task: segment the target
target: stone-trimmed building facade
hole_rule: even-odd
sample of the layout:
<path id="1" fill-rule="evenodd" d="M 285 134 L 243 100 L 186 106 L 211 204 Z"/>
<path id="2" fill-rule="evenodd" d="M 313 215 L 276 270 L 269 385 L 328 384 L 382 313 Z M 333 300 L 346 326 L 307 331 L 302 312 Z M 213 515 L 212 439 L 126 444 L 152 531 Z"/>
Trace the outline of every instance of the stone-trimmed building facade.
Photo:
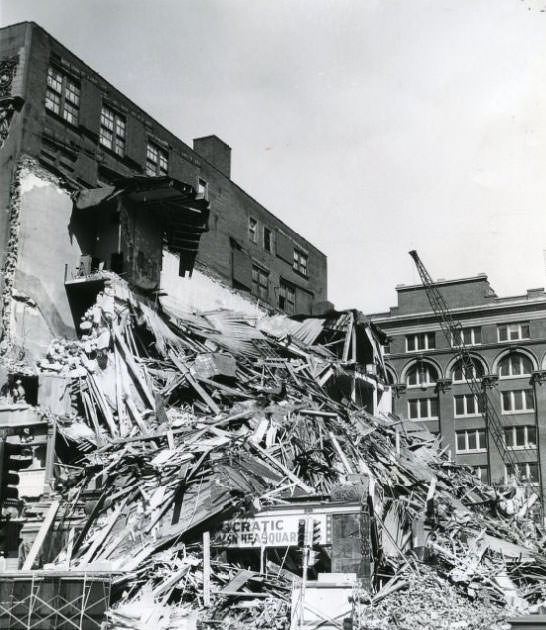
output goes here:
<path id="1" fill-rule="evenodd" d="M 464 376 L 461 364 L 446 340 L 437 317 L 430 307 L 423 285 L 397 286 L 398 304 L 387 312 L 370 315 L 370 319 L 388 335 L 390 343 L 386 353 L 387 368 L 393 392 L 393 412 L 401 417 L 421 422 L 434 433 L 439 433 L 452 458 L 475 469 L 477 475 L 494 484 L 505 484 L 514 473 L 541 487 L 543 497 L 546 478 L 546 296 L 543 288 L 528 290 L 526 294 L 512 297 L 497 297 L 485 274 L 474 277 L 436 282 L 455 319 L 463 324 L 465 343 L 474 359 L 475 375 L 487 392 L 501 422 L 506 448 L 511 456 L 503 458 L 491 435 L 487 434 L 480 401 L 473 398 Z"/>

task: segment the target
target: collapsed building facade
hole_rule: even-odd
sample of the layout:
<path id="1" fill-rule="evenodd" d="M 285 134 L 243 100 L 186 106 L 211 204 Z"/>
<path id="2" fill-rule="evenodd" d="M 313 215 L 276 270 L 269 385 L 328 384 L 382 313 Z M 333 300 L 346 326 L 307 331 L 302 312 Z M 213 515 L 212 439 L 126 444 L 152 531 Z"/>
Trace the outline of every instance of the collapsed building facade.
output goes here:
<path id="1" fill-rule="evenodd" d="M 185 144 L 33 22 L 3 28 L 0 34 L 2 150 L 0 239 L 5 272 L 2 278 L 2 325 L 14 339 L 23 339 L 27 348 L 50 336 L 74 335 L 73 316 L 60 277 L 89 276 L 91 271 L 110 270 L 139 282 L 142 290 L 158 290 L 160 270 L 163 289 L 188 296 L 204 304 L 212 281 L 217 288 L 209 306 L 276 309 L 289 313 L 311 313 L 314 308 L 324 309 L 327 296 L 325 255 L 243 191 L 231 178 L 231 148 L 215 136 L 196 139 L 192 148 Z M 111 198 L 103 197 L 100 222 L 96 212 L 73 212 L 73 197 L 83 189 L 113 189 Z M 139 185 L 138 177 L 156 178 L 154 193 Z M 168 245 L 161 262 L 157 257 L 157 242 L 164 237 Z M 91 194 L 78 208 L 98 206 Z M 172 219 L 184 222 L 184 241 Z M 189 269 L 195 270 L 189 283 Z"/>
<path id="2" fill-rule="evenodd" d="M 2 203 L 0 238 L 4 239 L 2 286 L 1 392 L 2 498 L 0 597 L 1 628 L 192 628 L 201 627 L 342 628 L 348 622 L 357 628 L 423 627 L 436 614 L 434 627 L 501 628 L 508 611 L 537 611 L 543 603 L 544 532 L 529 516 L 532 505 L 519 491 L 503 497 L 449 460 L 435 435 L 391 415 L 391 391 L 383 358 L 384 334 L 358 310 L 336 311 L 327 301 L 326 256 L 239 189 L 230 179 L 230 148 L 214 136 L 197 139 L 192 149 L 173 136 L 36 25 L 28 23 L 2 29 L 0 48 Z"/>

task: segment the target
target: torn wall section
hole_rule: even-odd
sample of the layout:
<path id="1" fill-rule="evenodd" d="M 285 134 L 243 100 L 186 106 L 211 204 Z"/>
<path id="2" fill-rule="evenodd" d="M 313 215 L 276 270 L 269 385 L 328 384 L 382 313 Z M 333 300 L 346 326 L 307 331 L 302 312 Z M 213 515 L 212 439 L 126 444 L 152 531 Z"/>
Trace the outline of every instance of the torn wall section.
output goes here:
<path id="1" fill-rule="evenodd" d="M 161 304 L 169 313 L 203 312 L 220 309 L 229 309 L 258 319 L 264 316 L 273 309 L 266 303 L 261 302 L 249 294 L 245 295 L 230 286 L 218 276 L 204 265 L 196 264 L 191 278 L 179 276 L 179 258 L 177 254 L 164 250 L 163 255 L 163 265 L 161 275 Z"/>
<path id="2" fill-rule="evenodd" d="M 24 349 L 25 356 L 29 359 L 41 356 L 53 337 L 74 337 L 74 326 L 63 283 L 65 264 L 76 264 L 82 252 L 68 231 L 72 210 L 72 200 L 70 192 L 58 179 L 27 158 L 22 160 L 16 174 L 11 193 L 10 236 L 6 269 L 6 280 L 3 293 L 4 345 Z"/>

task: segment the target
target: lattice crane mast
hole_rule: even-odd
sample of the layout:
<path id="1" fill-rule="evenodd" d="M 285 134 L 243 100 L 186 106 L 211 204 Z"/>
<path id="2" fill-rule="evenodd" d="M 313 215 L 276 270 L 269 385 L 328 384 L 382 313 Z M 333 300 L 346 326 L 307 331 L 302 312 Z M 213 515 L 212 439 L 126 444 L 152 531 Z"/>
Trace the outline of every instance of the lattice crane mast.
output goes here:
<path id="1" fill-rule="evenodd" d="M 516 466 L 519 462 L 511 451 L 506 448 L 504 437 L 503 424 L 496 411 L 492 401 L 486 389 L 477 378 L 476 365 L 468 349 L 465 345 L 462 324 L 452 316 L 447 304 L 415 250 L 408 252 L 414 261 L 432 309 L 439 320 L 441 328 L 449 346 L 460 360 L 463 374 L 468 385 L 478 404 L 478 409 L 484 418 L 486 427 L 486 438 L 488 442 L 490 436 L 498 449 L 504 462 L 512 465 L 512 470 L 516 473 Z"/>

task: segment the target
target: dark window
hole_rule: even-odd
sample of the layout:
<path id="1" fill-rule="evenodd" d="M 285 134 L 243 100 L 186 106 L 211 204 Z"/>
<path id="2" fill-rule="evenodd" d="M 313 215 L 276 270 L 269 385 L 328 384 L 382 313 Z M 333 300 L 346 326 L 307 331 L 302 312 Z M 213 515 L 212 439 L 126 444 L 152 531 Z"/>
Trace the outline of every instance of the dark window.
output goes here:
<path id="1" fill-rule="evenodd" d="M 438 418 L 438 402 L 437 398 L 423 398 L 421 399 L 416 399 L 408 401 L 409 418 L 413 419 L 417 419 Z"/>
<path id="2" fill-rule="evenodd" d="M 533 391 L 529 388 L 524 390 L 505 391 L 501 393 L 502 409 L 503 413 L 521 412 L 534 411 L 534 400 Z"/>
<path id="3" fill-rule="evenodd" d="M 258 297 L 264 299 L 268 299 L 269 272 L 253 264 L 252 269 L 252 293 Z"/>
<path id="4" fill-rule="evenodd" d="M 256 219 L 249 217 L 248 222 L 248 237 L 251 242 L 256 243 L 257 243 L 257 228 L 258 224 Z"/>
<path id="5" fill-rule="evenodd" d="M 264 226 L 263 233 L 263 235 L 264 249 L 269 252 L 273 252 L 273 238 L 272 231 L 268 228 Z"/>
<path id="6" fill-rule="evenodd" d="M 435 333 L 432 332 L 428 333 L 423 333 L 410 335 L 406 336 L 406 347 L 407 351 L 417 351 L 433 349 L 435 348 Z"/>
<path id="7" fill-rule="evenodd" d="M 530 339 L 530 329 L 528 323 L 514 323 L 512 324 L 498 325 L 498 341 L 511 341 L 525 339 Z"/>
<path id="8" fill-rule="evenodd" d="M 464 369 L 464 365 L 462 360 L 458 361 L 453 368 L 452 373 L 452 379 L 454 383 L 460 382 L 464 382 L 468 378 L 470 381 L 472 378 L 477 379 L 483 377 L 484 373 L 484 370 L 482 365 L 479 361 L 472 359 L 472 367 L 469 372 L 468 369 Z"/>
<path id="9" fill-rule="evenodd" d="M 427 386 L 434 385 L 438 379 L 438 373 L 435 367 L 426 363 L 417 363 L 408 370 L 406 378 L 406 384 L 411 387 L 422 386 Z"/>
<path id="10" fill-rule="evenodd" d="M 487 449 L 486 438 L 486 434 L 484 429 L 469 429 L 471 430 L 457 431 L 456 434 L 456 446 L 457 453 L 464 453 L 476 451 L 483 451 Z"/>
<path id="11" fill-rule="evenodd" d="M 168 175 L 168 152 L 152 142 L 148 142 L 147 148 L 146 165 L 146 175 L 151 176 L 164 176 Z"/>
<path id="12" fill-rule="evenodd" d="M 110 260 L 110 267 L 111 271 L 113 271 L 118 274 L 123 274 L 123 253 L 112 253 Z"/>
<path id="13" fill-rule="evenodd" d="M 515 352 L 503 358 L 499 363 L 499 377 L 503 378 L 508 377 L 515 376 L 530 375 L 533 369 L 531 360 L 523 354 Z"/>
<path id="14" fill-rule="evenodd" d="M 103 105 L 101 112 L 100 123 L 100 137 L 99 135 L 100 144 L 119 155 L 124 157 L 125 151 L 126 125 L 124 116 L 109 107 Z"/>
<path id="15" fill-rule="evenodd" d="M 308 273 L 308 255 L 302 251 L 298 249 L 294 249 L 293 256 L 293 270 L 307 277 Z"/>
<path id="16" fill-rule="evenodd" d="M 528 425 L 526 426 L 519 426 L 505 427 L 504 432 L 504 436 L 506 448 L 522 449 L 531 448 L 536 448 L 536 427 L 532 425 Z"/>
<path id="17" fill-rule="evenodd" d="M 469 346 L 474 345 L 481 344 L 481 327 L 467 327 L 458 330 L 452 334 L 452 341 L 454 346 L 460 346 L 462 341 L 465 346 Z"/>
<path id="18" fill-rule="evenodd" d="M 473 394 L 465 394 L 463 395 L 458 395 L 454 396 L 455 404 L 455 416 L 473 416 L 483 413 L 483 402 L 481 397 L 478 397 Z"/>
<path id="19" fill-rule="evenodd" d="M 80 86 L 78 81 L 53 67 L 49 67 L 48 71 L 45 103 L 45 107 L 65 120 L 73 125 L 77 125 L 80 99 Z"/>
<path id="20" fill-rule="evenodd" d="M 520 481 L 526 481 L 532 483 L 538 483 L 539 479 L 539 475 L 537 462 L 526 462 L 528 463 L 506 464 L 506 476 L 508 480 L 513 477 Z"/>
<path id="21" fill-rule="evenodd" d="M 281 280 L 280 282 L 279 297 L 279 307 L 288 314 L 295 314 L 296 298 L 296 293 L 295 288 L 291 285 Z"/>
<path id="22" fill-rule="evenodd" d="M 476 477 L 484 483 L 489 483 L 489 477 L 488 466 L 486 465 L 481 465 L 477 466 L 473 466 L 473 472 Z"/>

